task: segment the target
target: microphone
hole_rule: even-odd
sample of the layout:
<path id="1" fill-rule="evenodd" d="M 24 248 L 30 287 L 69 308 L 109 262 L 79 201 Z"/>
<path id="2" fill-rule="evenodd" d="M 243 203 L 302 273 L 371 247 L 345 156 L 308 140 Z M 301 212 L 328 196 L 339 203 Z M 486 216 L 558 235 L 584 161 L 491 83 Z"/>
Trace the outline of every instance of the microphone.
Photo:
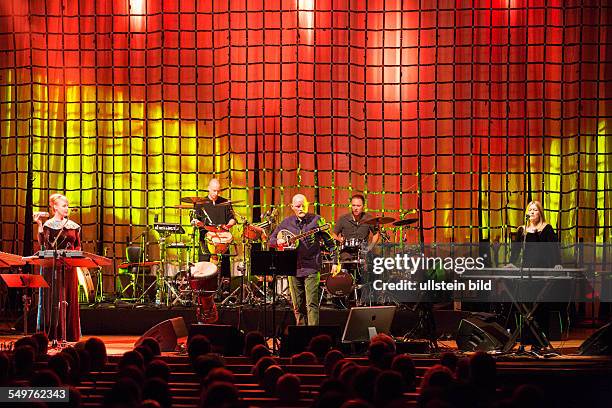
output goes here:
<path id="1" fill-rule="evenodd" d="M 528 213 L 525 217 L 526 222 L 528 222 L 530 220 L 530 216 Z"/>

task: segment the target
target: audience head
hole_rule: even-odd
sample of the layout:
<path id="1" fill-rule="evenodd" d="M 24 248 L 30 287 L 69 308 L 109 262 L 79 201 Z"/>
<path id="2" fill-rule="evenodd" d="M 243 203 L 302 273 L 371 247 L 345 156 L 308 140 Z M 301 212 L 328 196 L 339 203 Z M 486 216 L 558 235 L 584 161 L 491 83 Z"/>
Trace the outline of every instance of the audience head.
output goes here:
<path id="1" fill-rule="evenodd" d="M 276 385 L 279 378 L 284 374 L 284 370 L 280 366 L 276 365 L 271 365 L 264 372 L 262 384 L 266 392 L 271 395 L 275 395 Z"/>
<path id="2" fill-rule="evenodd" d="M 333 343 L 332 337 L 326 334 L 322 334 L 316 336 L 311 339 L 308 346 L 307 351 L 314 353 L 314 354 L 319 362 L 323 362 L 324 358 L 327 353 L 331 348 Z"/>
<path id="3" fill-rule="evenodd" d="M 70 373 L 69 377 L 72 383 L 73 384 L 77 384 L 80 382 L 81 372 L 81 366 L 80 357 L 78 351 L 73 347 L 66 347 L 61 353 L 66 356 L 69 366 Z"/>
<path id="4" fill-rule="evenodd" d="M 15 341 L 14 345 L 14 349 L 16 349 L 23 346 L 31 346 L 35 353 L 35 358 L 37 358 L 39 353 L 38 347 L 38 343 L 30 336 L 24 336 Z"/>
<path id="5" fill-rule="evenodd" d="M 407 354 L 402 354 L 395 356 L 393 360 L 392 359 L 391 369 L 399 373 L 402 377 L 404 381 L 406 387 L 406 391 L 410 392 L 416 390 L 416 368 L 413 359 Z"/>
<path id="6" fill-rule="evenodd" d="M 88 339 L 85 343 L 85 349 L 89 353 L 90 357 L 91 366 L 91 370 L 96 371 L 102 371 L 106 365 L 107 359 L 107 354 L 106 347 L 104 343 L 101 339 L 96 337 L 93 337 Z"/>
<path id="7" fill-rule="evenodd" d="M 292 403 L 298 401 L 300 398 L 300 393 L 301 383 L 299 377 L 293 374 L 283 374 L 278 380 L 276 386 L 276 392 L 279 400 L 285 403 Z"/>
<path id="8" fill-rule="evenodd" d="M 263 357 L 253 366 L 252 373 L 256 380 L 261 384 L 263 380 L 263 375 L 266 369 L 271 366 L 276 364 L 276 360 L 271 357 Z"/>
<path id="9" fill-rule="evenodd" d="M 157 401 L 150 399 L 146 399 L 140 404 L 139 408 L 161 408 L 161 405 Z"/>
<path id="10" fill-rule="evenodd" d="M 441 355 L 440 360 L 440 364 L 450 369 L 452 371 L 451 372 L 455 373 L 457 366 L 457 364 L 459 359 L 457 355 L 455 353 L 451 352 L 446 352 Z"/>
<path id="11" fill-rule="evenodd" d="M 496 383 L 496 363 L 492 356 L 484 352 L 476 352 L 470 359 L 470 383 L 478 387 L 483 387 L 490 390 L 495 389 Z"/>
<path id="12" fill-rule="evenodd" d="M 67 357 L 63 353 L 59 353 L 50 357 L 47 364 L 48 368 L 55 372 L 58 376 L 62 384 L 66 384 L 69 382 L 70 370 L 70 366 Z"/>
<path id="13" fill-rule="evenodd" d="M 28 378 L 33 373 L 35 357 L 36 353 L 33 347 L 29 345 L 24 345 L 15 349 L 13 356 L 13 365 L 17 378 Z"/>
<path id="14" fill-rule="evenodd" d="M 203 386 L 207 387 L 211 384 L 215 382 L 225 382 L 233 384 L 235 383 L 235 378 L 233 373 L 229 370 L 223 367 L 219 367 L 217 368 L 213 368 L 208 374 L 202 383 Z"/>
<path id="15" fill-rule="evenodd" d="M 344 358 L 344 354 L 338 350 L 332 349 L 327 352 L 323 360 L 324 368 L 326 375 L 331 375 L 334 367 L 338 362 Z"/>
<path id="16" fill-rule="evenodd" d="M 151 351 L 154 357 L 155 356 L 159 356 L 161 355 L 161 351 L 159 343 L 156 339 L 151 337 L 146 337 L 148 338 L 143 339 L 141 345 L 148 347 Z"/>
<path id="17" fill-rule="evenodd" d="M 151 378 L 146 380 L 143 387 L 142 395 L 143 399 L 148 400 L 154 400 L 158 402 L 162 408 L 170 408 L 172 405 L 172 398 L 170 388 L 167 383 L 163 379 L 157 378 Z"/>
<path id="18" fill-rule="evenodd" d="M 214 354 L 207 354 L 198 356 L 195 363 L 195 371 L 199 378 L 202 383 L 208 375 L 212 369 L 217 368 L 221 368 L 225 366 L 224 362 L 221 356 Z"/>
<path id="19" fill-rule="evenodd" d="M 369 344 L 368 351 L 368 359 L 370 364 L 381 369 L 386 369 L 390 368 L 392 360 L 395 355 L 394 351 L 390 351 L 393 349 L 386 343 L 381 341 L 374 341 Z"/>
<path id="20" fill-rule="evenodd" d="M 141 399 L 141 390 L 137 383 L 131 378 L 124 377 L 119 379 L 118 380 L 105 395 L 104 400 L 104 406 L 118 407 L 122 407 L 126 406 L 131 407 L 140 405 Z"/>
<path id="21" fill-rule="evenodd" d="M 345 402 L 341 405 L 341 408 L 373 408 L 375 407 L 366 401 L 359 399 L 352 399 Z"/>
<path id="22" fill-rule="evenodd" d="M 396 353 L 396 343 L 394 339 L 390 336 L 389 335 L 384 333 L 382 333 L 375 335 L 370 341 L 370 343 L 379 342 L 379 341 L 385 343 L 388 347 L 387 351 L 394 354 Z"/>
<path id="23" fill-rule="evenodd" d="M 144 345 L 140 345 L 140 346 L 134 348 L 134 351 L 140 353 L 143 359 L 144 363 L 145 366 L 149 364 L 153 357 L 154 357 L 153 352 L 149 347 Z"/>
<path id="24" fill-rule="evenodd" d="M 374 402 L 374 397 L 376 380 L 382 370 L 376 367 L 360 367 L 353 377 L 352 386 L 352 390 L 353 394 L 369 402 Z"/>
<path id="25" fill-rule="evenodd" d="M 255 364 L 258 361 L 263 357 L 267 356 L 271 356 L 271 353 L 267 346 L 262 344 L 256 344 L 251 350 L 250 356 L 251 360 L 251 362 Z"/>
<path id="26" fill-rule="evenodd" d="M 428 369 L 425 373 L 422 380 L 421 384 L 421 388 L 424 389 L 430 387 L 438 387 L 444 390 L 448 388 L 452 384 L 453 378 L 453 374 L 448 367 L 443 366 L 440 364 L 436 364 Z"/>
<path id="27" fill-rule="evenodd" d="M 236 405 L 239 400 L 239 394 L 237 389 L 233 384 L 225 382 L 215 382 L 203 391 L 201 398 L 200 405 L 201 408 L 213 408 L 230 407 Z"/>
<path id="28" fill-rule="evenodd" d="M 130 365 L 135 366 L 144 372 L 145 363 L 144 365 L 144 359 L 142 355 L 137 351 L 133 350 L 131 351 L 125 352 L 118 362 L 117 367 L 118 371 L 125 367 Z"/>
<path id="29" fill-rule="evenodd" d="M 380 373 L 376 379 L 374 395 L 374 401 L 377 406 L 384 406 L 394 400 L 402 398 L 403 393 L 406 389 L 405 383 L 400 373 L 388 370 Z"/>
<path id="30" fill-rule="evenodd" d="M 49 340 L 45 332 L 37 332 L 31 336 L 33 340 L 37 343 L 38 356 L 39 358 L 43 357 L 47 355 L 48 349 Z"/>
<path id="31" fill-rule="evenodd" d="M 211 344 L 209 340 L 206 336 L 198 334 L 190 338 L 187 345 L 189 358 L 192 363 L 193 364 L 199 356 L 209 354 L 211 350 Z"/>
<path id="32" fill-rule="evenodd" d="M 159 378 L 167 382 L 169 381 L 170 370 L 169 366 L 165 361 L 157 359 L 153 359 L 147 366 L 145 372 L 145 376 L 148 380 L 148 378 Z"/>
<path id="33" fill-rule="evenodd" d="M 317 358 L 315 354 L 311 352 L 302 352 L 292 356 L 290 360 L 290 364 L 295 365 L 313 365 L 317 363 Z"/>
<path id="34" fill-rule="evenodd" d="M 265 339 L 262 333 L 258 331 L 251 331 L 246 334 L 245 338 L 244 355 L 247 356 L 251 356 L 252 349 L 257 345 L 266 345 Z"/>
<path id="35" fill-rule="evenodd" d="M 61 379 L 56 372 L 50 369 L 44 369 L 40 370 L 33 375 L 30 380 L 30 385 L 33 387 L 58 387 L 62 385 Z"/>
<path id="36" fill-rule="evenodd" d="M 138 367 L 133 365 L 129 365 L 121 368 L 118 373 L 117 378 L 132 378 L 141 389 L 144 384 L 145 380 L 144 372 Z"/>

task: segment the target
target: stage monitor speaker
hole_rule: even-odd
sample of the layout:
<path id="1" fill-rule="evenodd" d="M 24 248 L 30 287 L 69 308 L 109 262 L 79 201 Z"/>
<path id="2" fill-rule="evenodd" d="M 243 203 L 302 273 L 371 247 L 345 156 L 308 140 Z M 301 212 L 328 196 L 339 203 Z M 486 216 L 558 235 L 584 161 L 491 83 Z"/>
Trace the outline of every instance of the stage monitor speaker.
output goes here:
<path id="1" fill-rule="evenodd" d="M 145 338 L 151 337 L 157 340 L 160 345 L 161 351 L 166 352 L 175 351 L 178 339 L 188 335 L 188 330 L 183 317 L 178 317 L 176 318 L 166 320 L 154 326 L 143 334 L 137 341 L 134 346 L 136 347 L 140 345 Z"/>
<path id="2" fill-rule="evenodd" d="M 189 331 L 189 339 L 198 334 L 206 336 L 211 343 L 211 351 L 226 356 L 238 356 L 242 355 L 244 347 L 244 333 L 235 327 L 230 325 L 206 324 L 191 324 Z"/>
<path id="3" fill-rule="evenodd" d="M 579 355 L 590 356 L 608 356 L 612 355 L 612 323 L 609 323 L 599 329 L 583 342 L 579 349 Z"/>
<path id="4" fill-rule="evenodd" d="M 291 325 L 287 327 L 287 334 L 282 338 L 280 351 L 280 355 L 286 357 L 306 351 L 311 339 L 319 335 L 326 334 L 332 338 L 332 347 L 338 347 L 341 337 L 341 327 L 337 325 L 301 326 Z"/>
<path id="5" fill-rule="evenodd" d="M 495 322 L 486 322 L 480 319 L 472 317 L 461 320 L 457 331 L 456 342 L 460 351 L 489 351 L 501 349 L 510 341 L 510 336 L 504 328 Z"/>

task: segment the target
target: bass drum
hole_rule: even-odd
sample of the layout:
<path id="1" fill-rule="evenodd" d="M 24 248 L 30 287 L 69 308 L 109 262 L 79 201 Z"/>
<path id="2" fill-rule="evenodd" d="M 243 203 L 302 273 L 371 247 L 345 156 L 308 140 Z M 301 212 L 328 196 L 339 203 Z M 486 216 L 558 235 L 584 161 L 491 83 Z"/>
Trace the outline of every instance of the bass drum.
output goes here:
<path id="1" fill-rule="evenodd" d="M 80 267 L 76 267 L 76 270 L 79 287 L 79 303 L 93 303 L 95 299 L 95 288 L 91 274 L 88 268 Z"/>
<path id="2" fill-rule="evenodd" d="M 343 268 L 340 272 L 335 275 L 331 274 L 327 277 L 326 281 L 326 288 L 329 293 L 333 296 L 342 297 L 349 296 L 353 290 L 354 286 L 354 277 Z"/>

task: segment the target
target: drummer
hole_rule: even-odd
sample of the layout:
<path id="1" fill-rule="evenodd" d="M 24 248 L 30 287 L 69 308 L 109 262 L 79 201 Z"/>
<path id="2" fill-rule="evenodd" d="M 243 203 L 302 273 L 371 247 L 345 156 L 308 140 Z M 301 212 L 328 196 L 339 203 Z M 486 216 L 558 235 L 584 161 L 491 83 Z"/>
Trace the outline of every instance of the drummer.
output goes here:
<path id="1" fill-rule="evenodd" d="M 219 192 L 221 188 L 219 180 L 215 178 L 210 180 L 208 187 L 208 197 L 200 204 L 195 204 L 195 218 L 192 222 L 200 229 L 200 238 L 202 251 L 199 255 L 199 261 L 210 261 L 211 255 L 206 240 L 207 233 L 210 231 L 204 227 L 214 227 L 221 232 L 229 232 L 236 223 L 232 206 L 227 199 L 220 196 Z M 220 266 L 221 275 L 225 281 L 229 282 L 230 274 L 230 264 L 228 256 L 221 256 L 221 268 Z"/>
<path id="2" fill-rule="evenodd" d="M 351 198 L 351 212 L 340 217 L 337 221 L 333 233 L 333 237 L 341 243 L 340 261 L 349 261 L 354 260 L 358 257 L 360 249 L 370 249 L 380 240 L 380 233 L 378 227 L 373 224 L 365 224 L 364 222 L 374 217 L 364 212 L 365 202 L 365 197 L 361 194 L 354 194 Z"/>

